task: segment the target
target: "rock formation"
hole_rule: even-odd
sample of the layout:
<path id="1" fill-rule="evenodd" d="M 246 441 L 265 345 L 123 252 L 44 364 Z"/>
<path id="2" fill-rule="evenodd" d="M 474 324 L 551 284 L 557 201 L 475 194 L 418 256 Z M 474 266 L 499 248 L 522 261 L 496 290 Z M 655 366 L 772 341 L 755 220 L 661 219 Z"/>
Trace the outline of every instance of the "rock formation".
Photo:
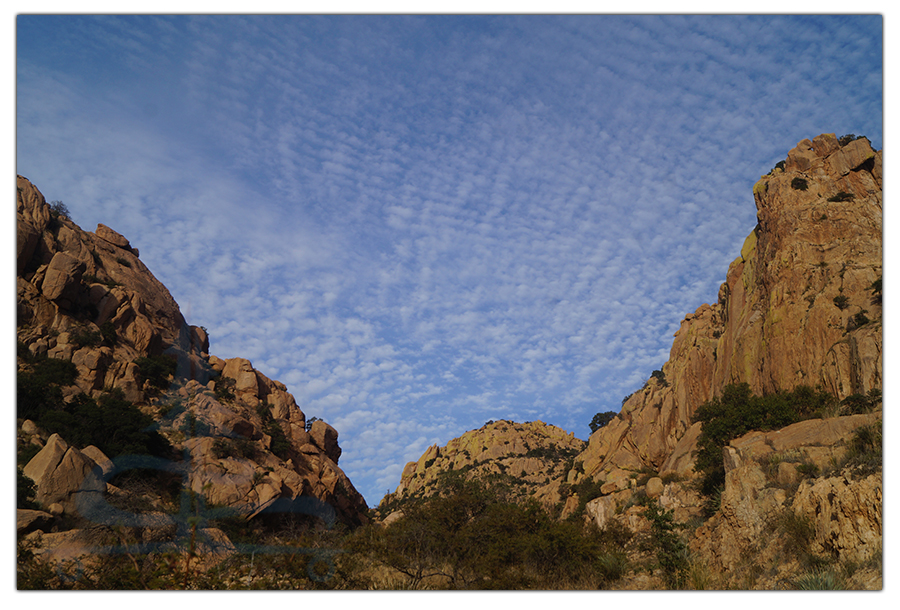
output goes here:
<path id="1" fill-rule="evenodd" d="M 445 473 L 457 471 L 469 479 L 484 479 L 491 476 L 495 479 L 501 479 L 511 486 L 513 498 L 534 498 L 548 505 L 556 504 L 560 499 L 559 489 L 562 477 L 572 464 L 574 456 L 584 448 L 585 442 L 557 427 L 538 421 L 528 422 L 524 424 L 501 420 L 489 422 L 477 430 L 470 431 L 450 441 L 444 447 L 432 446 L 415 462 L 410 462 L 404 467 L 399 486 L 381 502 L 384 507 L 412 498 L 429 496 L 435 493 L 439 478 Z"/>
<path id="2" fill-rule="evenodd" d="M 761 178 L 753 189 L 759 223 L 743 244 L 740 256 L 731 263 L 717 303 L 703 305 L 682 320 L 661 378 L 653 377 L 626 401 L 618 418 L 591 436 L 582 458 L 587 475 L 608 481 L 645 467 L 665 473 L 689 474 L 699 425 L 691 422 L 696 408 L 720 393 L 726 384 L 745 382 L 759 395 L 806 385 L 820 386 L 840 398 L 882 387 L 882 348 L 880 282 L 882 271 L 882 157 L 863 137 L 841 147 L 832 133 L 801 142 L 789 152 L 784 166 Z"/>
<path id="3" fill-rule="evenodd" d="M 51 208 L 31 181 L 17 177 L 17 340 L 30 357 L 70 361 L 78 371 L 74 385 L 62 388 L 64 409 L 82 393 L 95 399 L 114 389 L 156 421 L 154 428 L 170 442 L 175 457 L 148 462 L 154 468 L 181 475 L 185 489 L 202 496 L 209 506 L 228 507 L 250 519 L 296 507 L 314 507 L 328 524 L 336 520 L 356 525 L 367 521 L 367 504 L 337 464 L 341 451 L 336 430 L 320 420 L 307 427 L 305 415 L 284 385 L 265 376 L 243 358 L 223 360 L 209 354 L 209 340 L 205 329 L 187 324 L 172 296 L 139 259 L 139 253 L 125 237 L 101 223 L 94 233 L 83 231 L 60 210 Z M 36 501 L 50 512 L 91 519 L 82 512 L 123 504 L 131 492 L 114 486 L 115 477 L 135 466 L 124 456 L 105 456 L 95 447 L 75 447 L 63 432 L 51 434 L 29 421 L 20 421 L 19 443 L 42 448 L 25 466 L 24 473 L 36 482 Z M 162 383 L 146 369 L 149 359 L 167 355 L 176 361 L 175 373 Z M 46 519 L 29 516 L 25 529 L 49 529 Z"/>
<path id="4" fill-rule="evenodd" d="M 713 516 L 708 518 L 709 499 L 699 495 L 694 464 L 702 424 L 692 421 L 699 406 L 720 395 L 728 384 L 747 383 L 754 394 L 762 396 L 803 386 L 820 387 L 839 400 L 855 395 L 879 396 L 882 384 L 882 154 L 873 150 L 865 137 L 841 142 L 832 134 L 802 141 L 753 188 L 758 222 L 729 268 L 715 304 L 704 304 L 682 321 L 667 361 L 639 390 L 625 400 L 621 413 L 591 436 L 585 449 L 569 461 L 558 478 L 530 491 L 548 504 L 566 501 L 561 516 L 572 514 L 573 496 L 566 497 L 566 486 L 593 484 L 583 517 L 603 529 L 614 523 L 646 538 L 652 527 L 645 514 L 647 502 L 656 502 L 685 527 L 694 558 L 719 578 L 721 587 L 768 589 L 787 587 L 802 570 L 797 556 L 865 564 L 880 555 L 882 531 L 882 477 L 880 468 L 853 467 L 847 444 L 861 430 L 881 428 L 880 407 L 869 413 L 805 420 L 777 430 L 749 432 L 724 447 L 725 485 Z M 461 447 L 478 446 L 478 455 L 492 458 L 472 477 L 499 472 L 498 463 L 512 452 L 490 425 L 430 450 L 405 467 L 399 488 L 382 505 L 425 493 L 438 474 L 473 462 Z M 862 568 L 846 583 L 849 588 L 881 588 L 880 569 Z M 618 588 L 647 588 L 637 574 Z M 501 422 L 506 430 L 518 430 L 519 423 Z"/>

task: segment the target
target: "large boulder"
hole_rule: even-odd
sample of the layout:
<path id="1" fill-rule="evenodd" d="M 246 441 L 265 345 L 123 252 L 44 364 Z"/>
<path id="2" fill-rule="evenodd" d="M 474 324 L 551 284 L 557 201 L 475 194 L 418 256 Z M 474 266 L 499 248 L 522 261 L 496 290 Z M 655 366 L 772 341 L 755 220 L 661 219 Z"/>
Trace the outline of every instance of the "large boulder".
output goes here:
<path id="1" fill-rule="evenodd" d="M 84 263 L 63 252 L 57 252 L 53 257 L 45 273 L 41 289 L 44 296 L 51 301 L 56 301 L 66 298 L 73 299 L 85 269 Z"/>
<path id="2" fill-rule="evenodd" d="M 313 423 L 309 432 L 311 438 L 315 445 L 319 447 L 325 454 L 330 459 L 336 464 L 338 461 L 342 451 L 338 444 L 338 431 L 324 421 L 320 420 Z"/>
<path id="3" fill-rule="evenodd" d="M 95 232 L 97 236 L 115 246 L 124 249 L 130 249 L 130 245 L 129 240 L 114 230 L 103 224 L 98 224 L 97 228 Z"/>
<path id="4" fill-rule="evenodd" d="M 100 472 L 95 462 L 77 449 L 68 445 L 58 434 L 52 434 L 43 449 L 34 456 L 24 468 L 24 474 L 34 481 L 36 489 L 36 502 L 47 507 L 55 503 L 60 504 L 67 512 L 77 510 L 78 502 L 93 501 L 79 496 L 97 496 L 102 497 L 106 490 L 106 486 L 99 477 L 89 476 L 95 468 Z"/>
<path id="5" fill-rule="evenodd" d="M 22 536 L 30 533 L 34 531 L 48 531 L 54 522 L 54 517 L 50 513 L 38 510 L 22 509 L 17 509 L 16 514 L 16 526 L 17 536 Z"/>

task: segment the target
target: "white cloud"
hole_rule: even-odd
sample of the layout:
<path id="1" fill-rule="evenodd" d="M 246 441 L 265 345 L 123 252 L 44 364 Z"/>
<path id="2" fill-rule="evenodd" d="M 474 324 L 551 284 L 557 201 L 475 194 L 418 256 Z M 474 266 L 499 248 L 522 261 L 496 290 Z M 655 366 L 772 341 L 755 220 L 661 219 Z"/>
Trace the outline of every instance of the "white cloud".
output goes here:
<path id="1" fill-rule="evenodd" d="M 338 427 L 344 453 L 340 463 L 371 504 L 396 485 L 404 463 L 497 415 L 554 421 L 585 437 L 592 412 L 612 409 L 664 362 L 681 317 L 715 296 L 728 264 L 755 223 L 751 185 L 799 140 L 823 130 L 864 133 L 881 145 L 880 20 L 876 18 L 528 17 L 489 18 L 491 34 L 437 17 L 137 17 L 106 19 L 76 16 L 59 19 L 43 47 L 20 46 L 17 88 L 18 166 L 51 199 L 64 199 L 83 228 L 108 223 L 131 239 L 152 271 L 168 286 L 191 322 L 210 328 L 213 354 L 249 357 L 262 372 L 287 384 L 308 416 L 321 416 Z M 20 41 L 35 18 L 19 17 Z M 854 88 L 833 87 L 852 76 Z"/>

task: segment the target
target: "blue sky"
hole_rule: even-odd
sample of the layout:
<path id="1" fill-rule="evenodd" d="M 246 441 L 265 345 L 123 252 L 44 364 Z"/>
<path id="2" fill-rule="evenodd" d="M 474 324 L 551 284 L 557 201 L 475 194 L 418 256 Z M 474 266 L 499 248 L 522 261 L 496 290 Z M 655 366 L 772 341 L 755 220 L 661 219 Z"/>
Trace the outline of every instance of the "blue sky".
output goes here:
<path id="1" fill-rule="evenodd" d="M 307 416 L 323 418 L 338 429 L 343 453 L 340 464 L 372 506 L 396 486 L 404 463 L 491 419 L 551 422 L 587 439 L 592 414 L 615 409 L 665 361 L 683 315 L 714 299 L 728 267 L 756 222 L 751 189 L 799 140 L 826 132 L 863 134 L 882 148 L 882 20 L 881 16 L 227 16 L 71 16 L 19 16 L 16 21 L 16 166 L 50 199 L 64 200 L 78 225 L 92 231 L 100 221 L 125 235 L 179 303 L 189 323 L 209 328 L 213 355 L 246 357 L 263 373 L 286 384 Z"/>

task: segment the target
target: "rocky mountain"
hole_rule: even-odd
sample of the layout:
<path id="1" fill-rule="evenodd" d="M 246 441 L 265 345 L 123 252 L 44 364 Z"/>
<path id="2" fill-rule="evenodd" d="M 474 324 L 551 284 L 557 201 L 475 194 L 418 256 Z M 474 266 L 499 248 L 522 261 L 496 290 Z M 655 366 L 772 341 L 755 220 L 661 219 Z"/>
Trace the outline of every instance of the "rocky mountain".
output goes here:
<path id="1" fill-rule="evenodd" d="M 328 522 L 365 523 L 368 508 L 339 465 L 338 431 L 323 421 L 309 421 L 285 386 L 256 370 L 246 358 L 221 359 L 209 354 L 209 341 L 205 328 L 188 325 L 171 295 L 143 263 L 128 239 L 101 223 L 94 232 L 81 230 L 68 216 L 65 206 L 49 203 L 27 178 L 17 177 L 17 339 L 19 343 L 19 397 L 18 444 L 25 475 L 34 481 L 37 507 L 23 528 L 43 537 L 45 550 L 53 548 L 52 538 L 71 540 L 74 533 L 60 530 L 97 525 L 99 511 L 128 507 L 128 519 L 152 538 L 164 537 L 176 524 L 179 488 L 202 499 L 208 507 L 226 508 L 250 522 L 284 511 L 310 512 Z M 97 445 L 144 449 L 143 462 L 132 455 L 105 454 Z M 156 487 L 141 484 L 128 470 L 155 471 Z M 127 434 L 130 445 L 118 443 Z M 174 483 L 175 495 L 165 491 Z"/>
<path id="2" fill-rule="evenodd" d="M 23 474 L 35 482 L 35 506 L 17 510 L 17 531 L 34 552 L 61 562 L 98 545 L 118 536 L 145 552 L 126 572 L 136 588 L 222 587 L 331 588 L 880 589 L 882 585 L 882 155 L 864 138 L 826 134 L 802 141 L 752 188 L 759 221 L 729 268 L 715 304 L 704 304 L 683 319 L 665 364 L 585 441 L 544 422 L 493 421 L 427 451 L 403 470 L 400 483 L 369 520 L 364 502 L 339 467 L 338 432 L 322 421 L 308 421 L 285 386 L 264 376 L 246 360 L 211 357 L 205 329 L 187 325 L 170 295 L 143 265 L 127 239 L 101 224 L 94 233 L 81 231 L 57 204 L 49 206 L 31 182 L 19 177 L 17 274 L 19 394 L 18 453 Z M 268 575 L 261 579 L 259 546 L 241 546 L 249 525 L 269 523 L 285 513 L 362 526 L 328 540 L 291 524 L 277 532 L 291 543 L 267 560 Z M 84 578 L 57 562 L 55 584 L 117 588 L 125 567 L 103 564 Z M 20 549 L 20 577 L 38 588 L 52 570 Z M 241 524 L 212 518 L 196 521 L 201 506 L 238 515 Z M 192 544 L 181 569 L 171 568 L 170 550 L 185 558 L 184 546 L 167 546 L 188 536 Z M 320 574 L 316 552 L 339 549 Z M 195 554 L 214 567 L 205 573 L 188 565 Z M 257 541 L 267 532 L 256 528 L 249 537 Z"/>
<path id="3" fill-rule="evenodd" d="M 393 505 L 402 505 L 406 500 L 430 497 L 437 493 L 439 480 L 445 473 L 454 472 L 470 480 L 474 479 L 508 487 L 509 498 L 534 498 L 553 505 L 560 501 L 559 488 L 562 478 L 572 465 L 574 457 L 585 448 L 586 443 L 560 428 L 538 421 L 522 423 L 501 420 L 488 422 L 479 429 L 470 431 L 440 447 L 433 445 L 415 462 L 408 463 L 403 470 L 398 488 L 382 500 L 380 507 L 384 513 Z"/>
<path id="4" fill-rule="evenodd" d="M 823 134 L 811 140 L 804 140 L 788 153 L 787 159 L 753 187 L 759 223 L 741 247 L 741 255 L 731 263 L 716 304 L 702 306 L 683 320 L 660 378 L 653 378 L 625 401 L 619 418 L 593 435 L 582 458 L 587 475 L 610 481 L 646 467 L 665 473 L 687 474 L 692 466 L 691 454 L 701 427 L 691 421 L 697 407 L 720 393 L 727 384 L 747 382 L 755 394 L 766 394 L 802 385 L 819 386 L 841 399 L 882 387 L 882 344 L 880 286 L 882 270 L 882 157 L 864 137 L 841 146 L 834 134 Z"/>
<path id="5" fill-rule="evenodd" d="M 563 518 L 583 511 L 584 519 L 602 529 L 617 526 L 637 535 L 661 537 L 659 517 L 648 513 L 648 503 L 670 512 L 673 523 L 683 530 L 691 552 L 705 579 L 700 588 L 781 588 L 812 565 L 824 565 L 829 560 L 859 564 L 880 558 L 882 523 L 881 499 L 882 273 L 882 152 L 873 150 L 868 139 L 824 134 L 801 142 L 752 188 L 759 221 L 730 265 L 716 303 L 703 305 L 685 317 L 674 339 L 668 362 L 624 401 L 620 414 L 595 433 L 559 476 L 531 492 Z M 749 416 L 752 396 L 771 397 L 767 409 L 790 403 L 789 411 L 808 409 L 806 420 L 739 435 L 721 446 L 724 481 L 711 498 L 700 491 L 703 472 L 696 462 L 706 440 L 698 410 L 703 404 L 734 404 L 733 396 L 743 397 L 747 412 L 721 410 L 736 422 Z M 492 428 L 487 427 L 428 450 L 419 461 L 406 465 L 399 488 L 384 501 L 401 510 L 411 491 L 428 489 L 427 481 L 460 468 L 460 446 L 480 445 L 480 455 L 506 456 L 506 446 L 498 446 Z M 850 588 L 881 588 L 881 570 L 866 567 L 843 583 Z M 620 582 L 619 588 L 665 588 L 673 583 L 656 576 L 636 573 Z M 473 476 L 482 476 L 499 471 L 492 465 Z M 670 565 L 688 549 L 670 555 Z M 505 429 L 517 429 L 518 424 L 503 422 Z M 636 547 L 631 556 L 646 559 Z"/>

